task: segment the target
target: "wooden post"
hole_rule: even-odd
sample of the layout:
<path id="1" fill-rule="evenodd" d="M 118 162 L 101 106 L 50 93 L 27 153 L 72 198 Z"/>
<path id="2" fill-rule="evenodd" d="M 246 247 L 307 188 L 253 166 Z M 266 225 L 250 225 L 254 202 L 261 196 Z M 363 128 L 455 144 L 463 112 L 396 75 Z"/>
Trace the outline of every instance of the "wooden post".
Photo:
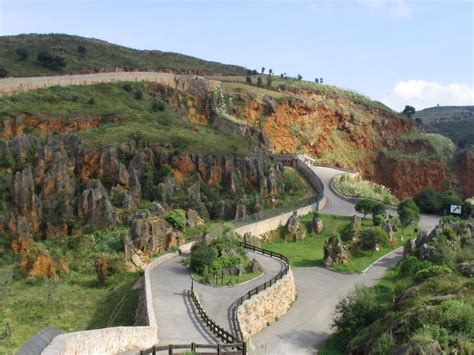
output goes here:
<path id="1" fill-rule="evenodd" d="M 156 355 L 156 348 L 155 344 L 152 348 L 152 354 L 155 355 Z"/>
<path id="2" fill-rule="evenodd" d="M 217 345 L 217 355 L 221 355 L 221 346 L 219 342 Z"/>
<path id="3" fill-rule="evenodd" d="M 173 355 L 173 345 L 171 344 L 169 344 L 168 354 L 171 355 Z"/>
<path id="4" fill-rule="evenodd" d="M 195 344 L 193 341 L 191 344 L 191 352 L 195 352 L 196 349 Z"/>
<path id="5" fill-rule="evenodd" d="M 245 355 L 247 354 L 247 346 L 246 342 L 243 342 L 242 345 L 242 354 Z"/>

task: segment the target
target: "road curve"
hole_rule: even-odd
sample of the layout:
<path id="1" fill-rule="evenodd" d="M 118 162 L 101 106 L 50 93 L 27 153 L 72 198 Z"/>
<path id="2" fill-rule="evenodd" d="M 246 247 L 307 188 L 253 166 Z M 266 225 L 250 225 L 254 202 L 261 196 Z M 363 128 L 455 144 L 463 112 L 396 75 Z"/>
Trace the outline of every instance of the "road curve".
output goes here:
<path id="1" fill-rule="evenodd" d="M 268 354 L 281 355 L 285 354 L 300 355 L 315 354 L 320 349 L 331 332 L 331 324 L 335 308 L 340 298 L 344 296 L 359 283 L 372 286 L 383 277 L 386 271 L 398 263 L 402 258 L 402 250 L 397 250 L 387 255 L 377 262 L 364 274 L 344 274 L 317 267 L 311 268 L 297 268 L 293 270 L 298 293 L 297 300 L 289 312 L 269 327 L 265 329 L 254 337 L 251 342 L 251 354 Z M 330 187 L 330 182 L 335 175 L 343 173 L 338 169 L 317 166 L 312 168 L 322 181 L 325 189 L 326 205 L 321 212 L 327 214 L 350 216 L 355 215 L 354 204 L 340 198 L 334 194 Z M 439 218 L 433 216 L 421 215 L 420 226 L 428 232 L 438 224 Z M 392 215 L 398 215 L 395 210 L 389 208 L 388 213 Z"/>

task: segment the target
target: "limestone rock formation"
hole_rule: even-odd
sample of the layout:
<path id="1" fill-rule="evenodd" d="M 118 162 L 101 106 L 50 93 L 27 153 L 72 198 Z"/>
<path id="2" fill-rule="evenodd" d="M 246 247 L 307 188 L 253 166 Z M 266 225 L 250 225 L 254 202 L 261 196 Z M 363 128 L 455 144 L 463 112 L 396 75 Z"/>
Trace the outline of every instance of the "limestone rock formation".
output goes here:
<path id="1" fill-rule="evenodd" d="M 285 239 L 285 240 L 290 241 L 295 241 L 302 240 L 306 237 L 306 232 L 305 228 L 301 223 L 295 211 L 288 220 L 286 224 Z"/>
<path id="2" fill-rule="evenodd" d="M 259 262 L 255 259 L 253 259 L 249 265 L 248 270 L 250 272 L 256 273 L 260 273 L 263 272 L 263 269 Z"/>
<path id="3" fill-rule="evenodd" d="M 360 216 L 354 215 L 352 218 L 351 224 L 351 228 L 354 229 L 360 228 L 362 224 L 362 220 Z"/>
<path id="4" fill-rule="evenodd" d="M 89 225 L 96 225 L 104 227 L 110 226 L 116 224 L 118 220 L 111 203 L 108 198 L 107 193 L 101 182 L 98 180 L 94 179 L 89 181 L 87 188 L 82 193 L 79 199 L 78 208 L 78 216 Z"/>
<path id="5" fill-rule="evenodd" d="M 318 234 L 322 232 L 324 227 L 324 225 L 322 219 L 318 216 L 314 215 L 311 222 L 311 228 L 312 232 Z"/>
<path id="6" fill-rule="evenodd" d="M 189 227 L 193 227 L 204 224 L 204 223 L 203 219 L 199 216 L 196 210 L 192 209 L 188 209 L 186 212 L 187 220 Z"/>
<path id="7" fill-rule="evenodd" d="M 350 259 L 350 254 L 346 247 L 338 236 L 333 236 L 327 239 L 324 246 L 324 251 L 323 264 L 326 266 L 330 266 L 334 264 L 342 264 L 346 262 Z"/>

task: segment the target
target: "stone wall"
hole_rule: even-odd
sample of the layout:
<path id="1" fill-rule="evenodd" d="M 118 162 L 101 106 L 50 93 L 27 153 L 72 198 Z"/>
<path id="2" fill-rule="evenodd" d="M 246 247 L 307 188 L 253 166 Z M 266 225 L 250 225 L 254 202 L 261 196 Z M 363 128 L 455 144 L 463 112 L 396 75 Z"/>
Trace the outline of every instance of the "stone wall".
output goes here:
<path id="1" fill-rule="evenodd" d="M 116 354 L 122 352 L 143 349 L 151 347 L 159 342 L 158 337 L 158 326 L 156 322 L 155 311 L 153 305 L 153 298 L 151 288 L 150 273 L 154 268 L 178 255 L 178 253 L 167 253 L 148 264 L 144 270 L 145 294 L 145 300 L 148 326 L 130 327 L 115 327 L 67 333 L 56 336 L 48 346 L 43 350 L 42 355 L 95 354 Z M 180 248 L 181 252 L 185 253 L 189 252 L 193 242 L 184 245 Z"/>
<path id="2" fill-rule="evenodd" d="M 111 73 L 81 74 L 74 75 L 16 78 L 6 78 L 0 79 L 0 96 L 4 96 L 34 90 L 54 86 L 88 85 L 102 83 L 129 81 L 141 81 L 154 82 L 173 87 L 177 90 L 189 92 L 198 96 L 204 92 L 213 92 L 220 86 L 220 82 L 206 79 L 202 77 L 194 75 L 178 75 L 169 73 L 149 72 L 113 72 Z"/>
<path id="3" fill-rule="evenodd" d="M 254 296 L 248 300 L 244 301 L 237 311 L 237 317 L 242 333 L 243 339 L 246 341 L 251 337 L 256 334 L 283 315 L 287 313 L 293 303 L 296 299 L 296 287 L 292 272 L 290 269 L 287 274 L 280 280 L 272 286 Z"/>

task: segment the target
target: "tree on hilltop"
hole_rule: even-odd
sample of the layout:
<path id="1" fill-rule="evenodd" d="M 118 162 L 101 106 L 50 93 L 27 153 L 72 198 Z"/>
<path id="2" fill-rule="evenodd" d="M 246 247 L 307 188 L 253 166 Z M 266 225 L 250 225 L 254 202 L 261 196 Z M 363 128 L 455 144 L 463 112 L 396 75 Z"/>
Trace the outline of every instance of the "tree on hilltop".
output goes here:
<path id="1" fill-rule="evenodd" d="M 37 59 L 40 64 L 44 67 L 51 69 L 58 69 L 62 68 L 66 66 L 65 60 L 63 57 L 59 56 L 54 56 L 49 53 L 50 52 L 44 51 L 42 51 L 37 54 Z"/>
<path id="2" fill-rule="evenodd" d="M 16 54 L 18 58 L 20 61 L 24 61 L 28 58 L 29 54 L 28 50 L 27 50 L 24 48 L 19 48 L 16 50 Z"/>
<path id="3" fill-rule="evenodd" d="M 252 79 L 250 75 L 248 75 L 247 74 L 246 79 L 247 84 L 251 85 L 252 83 Z"/>
<path id="4" fill-rule="evenodd" d="M 273 70 L 271 69 L 269 69 L 269 74 L 270 76 L 273 75 Z"/>
<path id="5" fill-rule="evenodd" d="M 297 76 L 297 80 L 299 80 L 299 81 L 303 79 L 301 78 L 303 78 L 301 74 L 298 74 Z"/>
<path id="6" fill-rule="evenodd" d="M 258 77 L 257 82 L 257 84 L 259 87 L 262 86 L 262 77 Z"/>
<path id="7" fill-rule="evenodd" d="M 80 45 L 77 47 L 77 51 L 81 57 L 84 57 L 87 53 L 87 48 L 85 46 L 81 45 Z"/>
<path id="8" fill-rule="evenodd" d="M 402 114 L 403 114 L 409 118 L 410 118 L 414 115 L 416 111 L 414 107 L 407 104 L 402 112 Z"/>
<path id="9" fill-rule="evenodd" d="M 265 67 L 262 67 L 261 70 L 261 74 L 264 74 L 265 70 Z"/>

